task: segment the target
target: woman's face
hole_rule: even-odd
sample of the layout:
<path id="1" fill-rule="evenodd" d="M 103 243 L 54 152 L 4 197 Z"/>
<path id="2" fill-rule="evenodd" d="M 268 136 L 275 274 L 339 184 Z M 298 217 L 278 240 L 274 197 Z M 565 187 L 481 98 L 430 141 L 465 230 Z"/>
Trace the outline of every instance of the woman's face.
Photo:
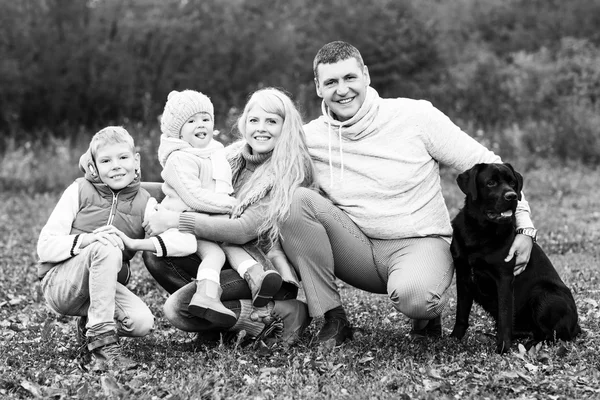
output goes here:
<path id="1" fill-rule="evenodd" d="M 249 145 L 252 149 L 254 154 L 260 154 L 267 153 L 273 150 L 281 134 L 284 120 L 278 115 L 264 111 L 260 106 L 256 105 L 249 110 L 245 123 L 246 128 L 245 138 Z"/>

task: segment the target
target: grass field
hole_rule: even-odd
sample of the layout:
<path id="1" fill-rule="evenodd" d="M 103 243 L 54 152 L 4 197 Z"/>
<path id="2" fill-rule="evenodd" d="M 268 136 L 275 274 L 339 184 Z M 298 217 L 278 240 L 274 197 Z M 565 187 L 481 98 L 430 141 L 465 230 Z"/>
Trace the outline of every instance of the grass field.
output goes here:
<path id="1" fill-rule="evenodd" d="M 472 312 L 472 325 L 461 343 L 447 337 L 453 326 L 455 306 L 455 287 L 450 288 L 452 299 L 443 319 L 445 336 L 441 339 L 412 340 L 408 334 L 410 328 L 407 318 L 395 311 L 384 296 L 365 293 L 345 285 L 340 289 L 352 323 L 356 329 L 355 339 L 338 348 L 308 346 L 310 338 L 319 328 L 313 323 L 301 343 L 291 348 L 255 348 L 235 342 L 203 344 L 195 341 L 195 336 L 173 329 L 162 316 L 161 306 L 167 293 L 154 283 L 138 257 L 133 265 L 134 275 L 129 286 L 148 303 L 157 318 L 156 330 L 145 339 L 124 339 L 124 349 L 127 355 L 142 363 L 142 368 L 130 372 L 95 374 L 81 371 L 75 360 L 74 318 L 56 316 L 45 308 L 35 274 L 37 237 L 59 194 L 26 196 L 14 193 L 0 193 L 0 398 L 14 399 L 18 398 L 213 399 L 327 399 L 334 398 L 357 399 L 569 399 L 600 398 L 600 268 L 600 198 L 597 194 L 600 178 L 600 170 L 580 166 L 560 167 L 540 160 L 525 170 L 525 192 L 533 210 L 533 218 L 540 232 L 539 241 L 574 294 L 584 334 L 574 342 L 543 345 L 528 352 L 517 341 L 508 355 L 495 355 L 493 321 L 477 307 Z M 444 171 L 444 186 L 451 215 L 456 213 L 462 202 L 462 195 L 453 184 L 454 172 Z"/>

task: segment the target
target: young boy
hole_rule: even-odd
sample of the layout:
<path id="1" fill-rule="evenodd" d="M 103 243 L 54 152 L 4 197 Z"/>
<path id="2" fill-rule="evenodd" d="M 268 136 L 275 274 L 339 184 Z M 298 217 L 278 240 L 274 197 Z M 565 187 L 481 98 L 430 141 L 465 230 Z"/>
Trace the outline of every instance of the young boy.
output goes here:
<path id="1" fill-rule="evenodd" d="M 79 178 L 66 189 L 41 232 L 37 248 L 40 261 L 38 273 L 46 302 L 53 311 L 63 315 L 80 316 L 77 326 L 78 340 L 84 351 L 87 343 L 86 359 L 91 357 L 93 370 L 136 368 L 136 363 L 121 354 L 119 336 L 139 337 L 147 335 L 153 327 L 154 319 L 150 310 L 142 300 L 124 286 L 129 279 L 129 261 L 138 249 L 132 247 L 140 242 L 131 239 L 143 239 L 145 234 L 142 224 L 157 203 L 140 185 L 140 157 L 134 150 L 134 140 L 123 127 L 107 127 L 95 134 L 86 153 L 80 158 L 79 167 L 85 174 L 85 178 Z M 179 256 L 196 250 L 195 240 L 190 241 L 184 234 L 176 240 L 164 240 L 159 236 L 149 239 L 153 251 L 161 256 L 167 248 L 170 255 Z M 112 228 L 101 228 L 107 225 Z"/>

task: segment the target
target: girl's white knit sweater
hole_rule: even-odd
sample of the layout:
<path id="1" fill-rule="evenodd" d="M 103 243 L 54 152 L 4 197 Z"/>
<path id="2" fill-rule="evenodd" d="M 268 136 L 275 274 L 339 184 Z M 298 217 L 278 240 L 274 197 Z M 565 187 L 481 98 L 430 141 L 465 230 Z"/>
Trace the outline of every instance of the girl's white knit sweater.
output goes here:
<path id="1" fill-rule="evenodd" d="M 452 233 L 449 214 L 441 190 L 439 170 L 440 163 L 450 166 L 461 172 L 478 163 L 501 163 L 500 157 L 488 150 L 454 124 L 449 118 L 427 101 L 402 98 L 392 99 L 382 99 L 374 89 L 369 86 L 365 101 L 356 115 L 347 121 L 341 122 L 333 118 L 324 102 L 322 106 L 323 115 L 304 126 L 307 137 L 310 153 L 313 158 L 322 189 L 335 205 L 344 210 L 367 236 L 377 239 L 394 239 L 435 235 L 449 238 Z M 523 196 L 517 207 L 516 218 L 518 227 L 533 227 L 528 203 Z"/>

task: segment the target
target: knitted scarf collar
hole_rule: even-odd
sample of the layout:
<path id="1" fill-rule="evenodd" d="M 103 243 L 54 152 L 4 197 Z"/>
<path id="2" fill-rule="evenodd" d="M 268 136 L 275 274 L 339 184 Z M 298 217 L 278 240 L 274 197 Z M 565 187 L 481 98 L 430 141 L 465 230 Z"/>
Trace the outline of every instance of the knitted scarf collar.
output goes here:
<path id="1" fill-rule="evenodd" d="M 339 136 L 351 140 L 359 140 L 371 134 L 378 129 L 374 122 L 377 116 L 379 108 L 379 96 L 377 91 L 368 85 L 364 102 L 355 115 L 351 118 L 345 121 L 340 121 L 334 118 L 331 112 L 323 100 L 321 107 L 322 111 L 322 119 L 329 127 L 329 129 L 334 128 L 339 131 Z"/>
<path id="2" fill-rule="evenodd" d="M 261 154 L 251 154 L 251 148 L 247 143 L 243 142 L 242 144 L 235 144 L 231 146 L 234 151 L 228 155 L 228 159 L 231 166 L 234 186 L 237 187 L 236 192 L 248 182 L 242 182 L 240 186 L 237 181 L 246 167 L 253 171 L 253 178 L 257 169 L 272 157 L 272 152 Z M 267 195 L 273 187 L 275 179 L 273 174 L 270 168 L 261 168 L 260 177 L 249 191 L 247 191 L 243 199 L 238 197 L 239 204 L 233 210 L 231 214 L 231 218 L 238 218 L 244 211 L 249 206 L 259 201 Z"/>
<path id="3" fill-rule="evenodd" d="M 375 122 L 379 109 L 379 96 L 376 90 L 368 86 L 364 102 L 353 117 L 345 121 L 340 121 L 334 118 L 330 110 L 324 100 L 322 103 L 322 115 L 318 120 L 323 122 L 327 127 L 330 175 L 330 186 L 334 186 L 334 176 L 331 156 L 333 147 L 332 142 L 332 129 L 337 130 L 338 148 L 340 156 L 340 175 L 339 180 L 343 182 L 344 176 L 344 167 L 343 138 L 348 140 L 355 141 L 359 140 L 376 132 L 378 127 Z"/>
<path id="4" fill-rule="evenodd" d="M 230 169 L 224 155 L 224 147 L 220 142 L 213 140 L 209 143 L 207 147 L 200 149 L 194 148 L 187 142 L 181 139 L 172 137 L 162 134 L 160 138 L 160 142 L 158 150 L 158 156 L 160 164 L 164 168 L 168 158 L 174 151 L 181 151 L 192 155 L 196 157 L 207 159 L 210 161 L 212 168 L 212 177 L 216 183 L 217 187 L 217 192 L 230 193 L 232 189 L 231 184 L 232 178 Z"/>

